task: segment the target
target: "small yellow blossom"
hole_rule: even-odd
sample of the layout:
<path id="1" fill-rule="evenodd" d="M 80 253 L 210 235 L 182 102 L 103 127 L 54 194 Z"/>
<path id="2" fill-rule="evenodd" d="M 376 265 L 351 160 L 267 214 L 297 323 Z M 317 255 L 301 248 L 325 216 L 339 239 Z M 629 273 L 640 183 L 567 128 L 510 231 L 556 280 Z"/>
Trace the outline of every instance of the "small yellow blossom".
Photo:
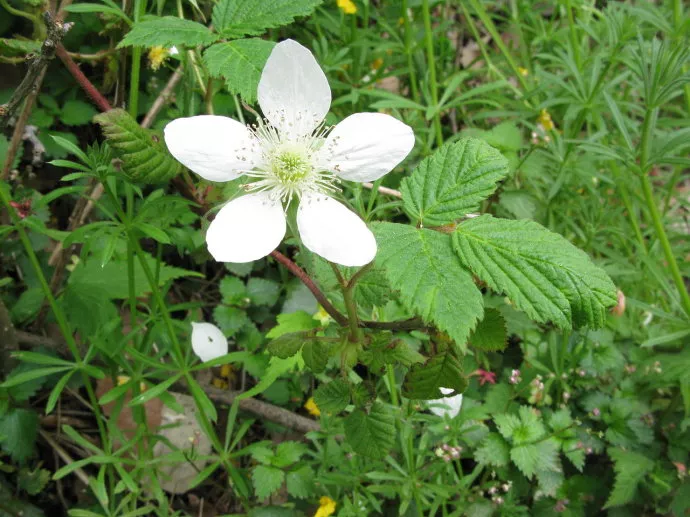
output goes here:
<path id="1" fill-rule="evenodd" d="M 529 75 L 529 70 L 523 67 L 518 67 L 518 72 L 519 72 L 521 76 L 525 77 Z"/>
<path id="2" fill-rule="evenodd" d="M 326 326 L 330 323 L 331 319 L 331 316 L 327 313 L 323 307 L 319 305 L 317 312 L 313 315 L 313 319 L 319 321 L 322 326 Z"/>
<path id="3" fill-rule="evenodd" d="M 230 378 L 233 374 L 233 368 L 231 364 L 226 364 L 221 366 L 220 371 L 220 376 L 223 378 Z"/>
<path id="4" fill-rule="evenodd" d="M 313 517 L 327 517 L 335 513 L 336 506 L 336 502 L 327 496 L 321 497 L 319 502 L 320 506 L 319 507 Z"/>
<path id="5" fill-rule="evenodd" d="M 541 124 L 545 131 L 552 131 L 555 127 L 555 126 L 548 111 L 544 108 L 542 109 L 538 118 L 538 122 Z"/>
<path id="6" fill-rule="evenodd" d="M 212 382 L 213 386 L 219 389 L 227 389 L 229 385 L 228 384 L 226 380 L 219 378 L 213 378 Z"/>
<path id="7" fill-rule="evenodd" d="M 313 416 L 317 417 L 321 415 L 321 411 L 320 410 L 316 404 L 313 397 L 310 397 L 306 402 L 303 407 Z M 331 515 L 329 514 L 323 514 L 326 515 Z"/>
<path id="8" fill-rule="evenodd" d="M 121 386 L 129 382 L 130 378 L 129 376 L 122 375 L 118 375 L 117 378 L 117 385 L 120 386 Z"/>
<path id="9" fill-rule="evenodd" d="M 352 0 L 337 0 L 337 6 L 346 14 L 354 14 L 357 12 L 357 8 Z"/>
<path id="10" fill-rule="evenodd" d="M 155 46 L 150 49 L 148 53 L 148 57 L 151 69 L 158 70 L 163 63 L 169 55 L 169 50 L 161 46 Z"/>
<path id="11" fill-rule="evenodd" d="M 373 70 L 377 70 L 380 69 L 384 62 L 382 58 L 377 58 L 372 62 L 371 66 Z"/>
<path id="12" fill-rule="evenodd" d="M 401 16 L 398 20 L 398 25 L 401 26 L 404 24 L 404 18 L 402 17 Z"/>

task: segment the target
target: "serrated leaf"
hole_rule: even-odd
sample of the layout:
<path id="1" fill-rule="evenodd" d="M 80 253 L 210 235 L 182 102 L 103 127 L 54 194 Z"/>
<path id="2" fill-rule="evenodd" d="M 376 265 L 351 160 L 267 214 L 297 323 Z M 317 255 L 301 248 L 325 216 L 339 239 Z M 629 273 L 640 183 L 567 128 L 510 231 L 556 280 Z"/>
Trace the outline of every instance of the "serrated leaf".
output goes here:
<path id="1" fill-rule="evenodd" d="M 274 466 L 281 468 L 286 467 L 295 463 L 300 460 L 301 456 L 307 452 L 307 448 L 305 444 L 299 442 L 289 441 L 279 443 L 274 456 L 271 461 Z"/>
<path id="2" fill-rule="evenodd" d="M 522 445 L 512 448 L 510 454 L 511 459 L 524 475 L 530 480 L 538 470 L 546 470 L 553 471 L 557 469 L 558 459 L 558 444 L 552 440 L 545 440 L 538 443 Z"/>
<path id="3" fill-rule="evenodd" d="M 5 452 L 15 461 L 19 463 L 23 463 L 34 454 L 35 442 L 38 433 L 38 429 L 39 421 L 37 413 L 33 411 L 22 409 L 14 409 L 0 418 L 0 444 Z"/>
<path id="4" fill-rule="evenodd" d="M 135 23 L 119 44 L 118 48 L 130 46 L 152 47 L 157 46 L 167 47 L 176 46 L 186 46 L 209 45 L 218 39 L 218 35 L 214 34 L 208 27 L 194 21 L 171 16 L 151 17 L 142 21 Z"/>
<path id="5" fill-rule="evenodd" d="M 270 342 L 267 347 L 267 350 L 273 355 L 283 359 L 294 356 L 301 349 L 304 344 L 310 337 L 306 332 L 293 332 L 291 333 L 283 334 Z"/>
<path id="6" fill-rule="evenodd" d="M 145 183 L 159 183 L 171 179 L 182 171 L 182 165 L 174 159 L 167 149 L 161 135 L 141 127 L 131 115 L 122 109 L 114 109 L 98 115 L 94 119 L 101 127 L 110 145 L 119 151 L 123 164 L 123 170 L 132 180 Z"/>
<path id="7" fill-rule="evenodd" d="M 280 314 L 277 317 L 278 325 L 271 329 L 266 335 L 267 338 L 276 338 L 284 334 L 309 330 L 318 326 L 318 322 L 309 314 L 303 311 L 295 311 L 297 312 Z"/>
<path id="8" fill-rule="evenodd" d="M 333 342 L 317 338 L 313 338 L 305 343 L 302 348 L 302 357 L 306 366 L 307 366 L 315 373 L 319 373 L 324 371 L 330 356 L 331 351 L 334 346 Z"/>
<path id="9" fill-rule="evenodd" d="M 252 38 L 220 43 L 210 46 L 203 54 L 204 61 L 211 75 L 217 77 L 222 77 L 228 90 L 232 93 L 240 95 L 248 104 L 256 101 L 259 81 L 265 64 L 275 44 L 273 42 Z M 247 6 L 252 2 L 246 2 Z"/>
<path id="10" fill-rule="evenodd" d="M 436 355 L 429 358 L 425 364 L 415 365 L 408 371 L 403 384 L 403 393 L 406 398 L 425 400 L 434 400 L 445 396 L 440 391 L 441 387 L 455 390 L 460 394 L 467 388 L 467 381 L 463 375 L 462 362 L 453 348 L 449 346 L 444 349 L 438 351 Z"/>
<path id="11" fill-rule="evenodd" d="M 354 451 L 365 456 L 376 459 L 383 459 L 392 447 L 396 438 L 394 413 L 381 402 L 375 402 L 368 414 L 359 408 L 345 418 L 344 425 L 347 443 L 351 445 Z"/>
<path id="12" fill-rule="evenodd" d="M 214 309 L 213 314 L 214 321 L 223 332 L 226 337 L 232 337 L 250 321 L 245 311 L 239 308 L 224 306 L 219 306 Z"/>
<path id="13" fill-rule="evenodd" d="M 247 297 L 246 287 L 243 281 L 233 276 L 226 276 L 219 282 L 219 289 L 223 303 L 231 305 L 243 305 Z"/>
<path id="14" fill-rule="evenodd" d="M 237 38 L 246 35 L 262 35 L 266 29 L 277 27 L 291 23 L 295 17 L 309 15 L 322 0 L 264 0 L 260 1 L 234 0 L 221 0 L 214 6 L 212 20 L 215 27 L 224 37 Z"/>
<path id="15" fill-rule="evenodd" d="M 45 469 L 39 468 L 35 470 L 24 468 L 20 470 L 17 480 L 19 488 L 30 495 L 36 495 L 45 489 L 51 478 L 51 472 Z"/>
<path id="16" fill-rule="evenodd" d="M 285 475 L 283 471 L 277 468 L 263 465 L 259 465 L 254 468 L 252 472 L 252 480 L 256 496 L 260 500 L 264 500 L 278 490 L 282 485 Z"/>
<path id="17" fill-rule="evenodd" d="M 498 151 L 483 141 L 475 138 L 465 138 L 453 143 L 446 144 L 421 162 L 409 177 L 403 180 L 401 189 L 405 211 L 411 219 L 425 226 L 439 226 L 451 223 L 470 212 L 477 209 L 480 202 L 494 192 L 498 182 L 509 174 L 508 162 Z"/>
<path id="18" fill-rule="evenodd" d="M 322 384 L 314 393 L 314 399 L 320 410 L 333 415 L 337 414 L 343 411 L 350 402 L 350 386 L 344 379 L 336 379 L 326 384 Z"/>
<path id="19" fill-rule="evenodd" d="M 280 294 L 280 285 L 273 281 L 256 277 L 254 277 L 249 279 L 246 286 L 247 294 L 251 301 L 255 305 L 271 306 L 276 303 Z"/>
<path id="20" fill-rule="evenodd" d="M 478 462 L 497 467 L 502 467 L 507 465 L 510 460 L 510 447 L 502 437 L 496 433 L 490 433 L 481 443 L 475 452 L 475 458 Z"/>
<path id="21" fill-rule="evenodd" d="M 286 479 L 286 483 L 288 494 L 293 497 L 300 499 L 306 499 L 312 494 L 315 476 L 313 470 L 308 466 L 303 466 L 298 469 L 287 474 Z"/>
<path id="22" fill-rule="evenodd" d="M 60 120 L 65 124 L 73 126 L 83 125 L 89 123 L 93 117 L 97 113 L 93 106 L 83 101 L 75 100 L 70 100 L 65 103 L 62 109 Z"/>
<path id="23" fill-rule="evenodd" d="M 453 234 L 453 243 L 456 252 L 464 264 L 495 291 L 506 293 L 517 307 L 539 322 L 551 321 L 561 328 L 570 328 L 574 325 L 600 327 L 605 323 L 607 308 L 617 304 L 616 288 L 606 273 L 592 263 L 588 256 L 561 236 L 550 231 L 535 222 L 497 219 L 488 214 L 465 222 L 458 226 Z"/>
<path id="24" fill-rule="evenodd" d="M 474 283 L 472 276 L 464 268 L 453 251 L 449 235 L 428 230 L 392 223 L 378 223 L 372 226 L 379 246 L 377 264 L 384 267 L 389 282 L 400 292 L 403 303 L 422 317 L 425 322 L 432 324 L 449 335 L 461 349 L 465 349 L 467 337 L 483 313 L 482 295 Z"/>
<path id="25" fill-rule="evenodd" d="M 380 371 L 388 364 L 397 365 L 397 364 L 408 367 L 418 363 L 423 363 L 426 358 L 418 352 L 413 349 L 407 342 L 399 339 L 390 341 L 386 340 L 378 343 L 373 343 L 359 354 L 359 358 L 361 362 L 369 367 L 373 371 Z"/>
<path id="26" fill-rule="evenodd" d="M 505 320 L 502 315 L 498 310 L 489 308 L 485 310 L 483 319 L 478 324 L 471 336 L 469 342 L 474 347 L 484 351 L 499 351 L 504 349 L 507 345 L 507 332 Z"/>
<path id="27" fill-rule="evenodd" d="M 614 461 L 614 469 L 616 473 L 614 486 L 611 492 L 604 508 L 608 508 L 624 505 L 632 501 L 636 494 L 638 485 L 642 482 L 645 477 L 654 467 L 654 462 L 647 457 L 639 453 L 611 448 L 608 451 L 609 455 Z"/>

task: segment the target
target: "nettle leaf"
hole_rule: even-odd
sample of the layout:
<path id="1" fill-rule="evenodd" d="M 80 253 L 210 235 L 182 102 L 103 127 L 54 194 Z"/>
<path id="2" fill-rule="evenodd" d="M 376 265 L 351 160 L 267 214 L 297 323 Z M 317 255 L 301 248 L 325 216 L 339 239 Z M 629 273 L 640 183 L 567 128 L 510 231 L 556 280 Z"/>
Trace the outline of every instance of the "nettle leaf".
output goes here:
<path id="1" fill-rule="evenodd" d="M 573 324 L 579 326 L 601 327 L 605 322 L 607 308 L 616 304 L 616 288 L 606 273 L 594 264 L 586 254 L 558 234 L 551 232 L 535 222 L 497 219 L 488 214 L 461 223 L 453 234 L 454 248 L 463 263 L 495 291 L 506 293 L 516 306 L 538 322 L 550 321 L 562 328 L 571 328 Z"/>
<path id="2" fill-rule="evenodd" d="M 314 392 L 314 399 L 318 407 L 323 411 L 330 414 L 337 414 L 343 411 L 350 402 L 350 386 L 344 379 L 337 379 L 328 383 L 320 385 L 318 389 Z"/>
<path id="3" fill-rule="evenodd" d="M 375 402 L 368 414 L 363 409 L 357 409 L 345 418 L 344 425 L 347 443 L 351 445 L 354 451 L 365 456 L 376 459 L 384 458 L 395 442 L 395 418 L 392 410 L 380 402 Z"/>
<path id="4" fill-rule="evenodd" d="M 214 44 L 203 53 L 203 59 L 211 75 L 217 77 L 222 77 L 228 90 L 232 93 L 240 95 L 248 104 L 256 101 L 258 85 L 263 68 L 275 44 L 274 42 L 252 38 Z M 243 2 L 249 5 L 253 2 Z"/>
<path id="5" fill-rule="evenodd" d="M 497 309 L 485 309 L 484 317 L 472 334 L 469 341 L 472 346 L 484 351 L 499 351 L 504 349 L 507 345 L 507 332 L 505 319 Z"/>
<path id="6" fill-rule="evenodd" d="M 295 17 L 309 15 L 322 0 L 265 0 L 261 1 L 233 0 L 221 0 L 214 6 L 212 20 L 215 27 L 224 37 L 237 38 L 246 35 L 261 35 L 268 29 L 292 23 Z"/>
<path id="7" fill-rule="evenodd" d="M 171 16 L 163 17 L 149 17 L 142 21 L 135 23 L 119 44 L 118 48 L 130 46 L 152 47 L 157 46 L 169 47 L 178 45 L 186 46 L 208 45 L 218 40 L 219 36 L 215 34 L 207 27 L 194 21 Z"/>
<path id="8" fill-rule="evenodd" d="M 636 494 L 638 485 L 643 481 L 645 477 L 654 467 L 654 461 L 639 453 L 619 449 L 609 448 L 608 451 L 609 455 L 615 462 L 614 469 L 616 473 L 614 487 L 604 508 L 608 508 L 624 505 L 632 501 Z"/>
<path id="9" fill-rule="evenodd" d="M 174 159 L 165 146 L 164 140 L 160 134 L 140 127 L 136 120 L 123 109 L 114 109 L 98 115 L 94 119 L 101 127 L 110 145 L 120 151 L 120 157 L 123 162 L 123 170 L 132 180 L 147 183 L 159 183 L 167 181 L 179 174 L 183 168 L 181 164 Z"/>
<path id="10" fill-rule="evenodd" d="M 462 363 L 460 358 L 453 347 L 447 346 L 435 355 L 429 358 L 425 364 L 412 366 L 405 378 L 403 385 L 403 394 L 406 398 L 425 400 L 431 400 L 438 399 L 444 396 L 440 391 L 440 387 L 454 389 L 460 394 L 467 388 L 467 382 L 463 374 Z"/>
<path id="11" fill-rule="evenodd" d="M 425 226 L 439 226 L 451 223 L 479 207 L 479 203 L 485 199 L 495 191 L 498 182 L 509 174 L 508 162 L 498 151 L 483 141 L 475 138 L 465 138 L 456 142 L 447 144 L 425 159 L 417 166 L 410 177 L 404 179 L 401 186 L 404 208 L 411 219 Z"/>
<path id="12" fill-rule="evenodd" d="M 483 303 L 481 293 L 474 283 L 472 276 L 462 265 L 453 251 L 450 236 L 446 234 L 394 223 L 377 223 L 372 225 L 379 247 L 377 263 L 385 268 L 386 275 L 391 285 L 399 290 L 403 302 L 408 308 L 421 316 L 424 321 L 447 333 L 462 350 L 466 349 L 466 340 L 477 321 L 483 314 Z"/>

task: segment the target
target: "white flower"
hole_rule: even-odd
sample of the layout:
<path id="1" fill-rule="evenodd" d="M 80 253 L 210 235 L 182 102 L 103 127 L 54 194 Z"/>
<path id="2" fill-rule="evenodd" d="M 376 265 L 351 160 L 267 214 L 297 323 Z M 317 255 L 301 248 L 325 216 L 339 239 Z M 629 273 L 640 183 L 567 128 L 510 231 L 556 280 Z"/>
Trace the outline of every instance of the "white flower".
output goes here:
<path id="1" fill-rule="evenodd" d="M 193 351 L 200 358 L 202 362 L 207 362 L 224 355 L 228 353 L 228 343 L 227 339 L 221 330 L 213 324 L 203 322 L 201 323 L 192 323 L 192 334 L 191 338 Z"/>
<path id="2" fill-rule="evenodd" d="M 414 135 L 410 127 L 390 116 L 378 113 L 358 113 L 348 117 L 331 129 L 323 125 L 330 106 L 331 94 L 326 77 L 309 50 L 292 40 L 286 40 L 275 46 L 263 70 L 258 89 L 258 99 L 266 119 L 251 128 L 229 118 L 218 116 L 200 116 L 178 119 L 165 126 L 165 139 L 169 150 L 178 161 L 207 180 L 221 182 L 232 180 L 242 175 L 254 180 L 245 187 L 250 193 L 225 204 L 209 227 L 206 238 L 209 251 L 217 261 L 239 263 L 252 261 L 267 255 L 279 245 L 286 232 L 285 206 L 294 200 L 299 201 L 297 225 L 304 246 L 328 260 L 347 266 L 359 266 L 369 263 L 376 255 L 376 241 L 364 222 L 354 213 L 329 196 L 338 191 L 339 180 L 362 182 L 373 181 L 383 176 L 404 159 L 414 146 Z"/>
<path id="3" fill-rule="evenodd" d="M 463 400 L 463 394 L 459 394 L 451 397 L 446 397 L 429 401 L 429 408 L 435 415 L 443 417 L 444 415 L 448 415 L 451 419 L 457 416 L 461 409 Z M 447 395 L 456 390 L 448 388 L 442 388 L 439 389 L 443 395 Z"/>

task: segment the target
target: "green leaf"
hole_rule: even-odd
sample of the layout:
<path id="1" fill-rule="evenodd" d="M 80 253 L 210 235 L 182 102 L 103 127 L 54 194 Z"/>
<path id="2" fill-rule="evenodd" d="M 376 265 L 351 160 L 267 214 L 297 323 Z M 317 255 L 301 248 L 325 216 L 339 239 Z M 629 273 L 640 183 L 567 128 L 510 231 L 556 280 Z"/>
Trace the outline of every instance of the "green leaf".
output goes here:
<path id="1" fill-rule="evenodd" d="M 273 281 L 264 279 L 262 278 L 254 277 L 249 279 L 246 287 L 248 296 L 254 305 L 273 306 L 277 301 L 280 294 L 280 285 Z"/>
<path id="2" fill-rule="evenodd" d="M 511 449 L 510 454 L 511 459 L 520 470 L 528 479 L 532 479 L 535 473 L 539 470 L 543 470 L 554 471 L 558 462 L 558 444 L 553 440 L 545 440 L 535 444 L 520 445 Z"/>
<path id="3" fill-rule="evenodd" d="M 110 145 L 120 151 L 120 157 L 123 162 L 123 171 L 134 181 L 146 183 L 160 183 L 170 180 L 181 172 L 183 168 L 181 164 L 174 159 L 165 146 L 164 140 L 160 134 L 153 131 L 142 128 L 130 114 L 121 109 L 114 109 L 98 115 L 94 119 L 101 127 Z"/>
<path id="4" fill-rule="evenodd" d="M 73 126 L 83 125 L 89 123 L 93 117 L 97 112 L 95 108 L 90 104 L 83 101 L 75 100 L 68 100 L 62 108 L 60 119 L 65 124 Z"/>
<path id="5" fill-rule="evenodd" d="M 271 354 L 280 358 L 285 359 L 293 356 L 298 353 L 306 341 L 312 337 L 307 332 L 295 332 L 284 334 L 273 340 L 268 344 L 267 349 Z"/>
<path id="6" fill-rule="evenodd" d="M 334 415 L 343 411 L 350 402 L 350 385 L 343 379 L 337 379 L 328 383 L 320 385 L 318 389 L 314 392 L 314 400 L 321 411 Z"/>
<path id="7" fill-rule="evenodd" d="M 294 471 L 288 473 L 286 477 L 286 482 L 288 494 L 293 497 L 300 499 L 307 499 L 313 492 L 314 479 L 315 475 L 311 467 L 305 465 Z"/>
<path id="8" fill-rule="evenodd" d="M 633 500 L 636 494 L 638 485 L 643 481 L 645 477 L 654 467 L 654 462 L 650 459 L 642 454 L 630 451 L 624 451 L 620 449 L 608 448 L 609 456 L 615 461 L 614 468 L 616 474 L 614 486 L 611 492 L 604 508 L 608 508 L 625 505 Z"/>
<path id="9" fill-rule="evenodd" d="M 220 281 L 219 288 L 223 303 L 231 305 L 243 305 L 246 303 L 247 293 L 245 285 L 243 281 L 233 276 L 226 276 Z"/>
<path id="10" fill-rule="evenodd" d="M 257 1 L 235 0 L 220 0 L 213 9 L 212 21 L 217 31 L 225 37 L 236 38 L 246 35 L 261 35 L 268 29 L 292 23 L 295 17 L 309 15 L 322 0 L 267 0 Z"/>
<path id="11" fill-rule="evenodd" d="M 332 341 L 327 341 L 317 338 L 313 338 L 305 343 L 302 348 L 302 357 L 306 365 L 315 373 L 319 373 L 324 371 L 331 354 L 334 344 Z"/>
<path id="12" fill-rule="evenodd" d="M 17 483 L 20 489 L 33 496 L 43 491 L 50 481 L 51 477 L 51 472 L 46 469 L 40 469 L 32 470 L 24 468 L 20 470 L 17 480 Z"/>
<path id="13" fill-rule="evenodd" d="M 260 465 L 255 467 L 252 473 L 252 480 L 256 496 L 260 500 L 264 500 L 278 490 L 282 485 L 285 475 L 283 471 L 277 468 L 263 465 Z"/>
<path id="14" fill-rule="evenodd" d="M 140 46 L 144 47 L 163 46 L 163 47 L 208 45 L 217 40 L 218 36 L 205 26 L 190 20 L 169 16 L 163 17 L 151 17 L 135 24 L 118 45 L 118 49 L 129 46 Z"/>
<path id="15" fill-rule="evenodd" d="M 441 387 L 455 390 L 460 394 L 467 388 L 467 381 L 463 375 L 462 364 L 461 360 L 453 348 L 449 346 L 442 350 L 439 350 L 437 354 L 429 358 L 425 364 L 413 366 L 406 375 L 403 385 L 403 393 L 405 397 L 413 399 L 430 400 L 438 399 L 444 396 L 440 391 Z"/>
<path id="16" fill-rule="evenodd" d="M 489 433 L 479 446 L 475 453 L 475 459 L 481 463 L 497 467 L 502 467 L 507 465 L 510 460 L 510 447 L 502 437 L 496 433 Z"/>
<path id="17" fill-rule="evenodd" d="M 232 93 L 240 95 L 248 104 L 256 101 L 258 85 L 263 68 L 275 44 L 273 42 L 252 38 L 220 43 L 211 46 L 203 53 L 203 59 L 211 75 L 217 77 L 222 77 L 228 90 Z M 252 2 L 246 2 L 247 6 Z"/>
<path id="18" fill-rule="evenodd" d="M 26 39 L 0 38 L 0 50 L 6 57 L 17 56 L 40 52 L 42 42 L 33 40 Z"/>
<path id="19" fill-rule="evenodd" d="M 364 350 L 359 353 L 359 360 L 373 371 L 381 371 L 387 364 L 398 365 L 409 367 L 417 363 L 422 363 L 427 359 L 422 355 L 413 349 L 409 343 L 400 339 L 395 339 L 391 341 L 391 336 L 385 336 L 388 338 L 383 340 L 374 341 Z"/>
<path id="20" fill-rule="evenodd" d="M 38 429 L 39 421 L 37 413 L 33 411 L 22 409 L 15 409 L 4 415 L 0 420 L 0 444 L 5 452 L 15 461 L 19 463 L 23 463 L 33 455 L 34 451 L 35 441 L 38 434 Z"/>
<path id="21" fill-rule="evenodd" d="M 351 445 L 354 451 L 365 456 L 376 459 L 383 459 L 394 444 L 396 436 L 394 413 L 381 402 L 375 402 L 368 414 L 359 408 L 345 418 L 344 425 L 347 443 Z"/>
<path id="22" fill-rule="evenodd" d="M 453 235 L 454 248 L 463 263 L 495 291 L 506 293 L 516 306 L 533 319 L 542 322 L 552 321 L 561 328 L 569 328 L 573 325 L 600 327 L 605 323 L 607 308 L 617 304 L 616 288 L 606 273 L 592 263 L 588 256 L 559 235 L 551 232 L 535 222 L 497 219 L 488 214 L 465 222 L 458 226 Z"/>
<path id="23" fill-rule="evenodd" d="M 379 223 L 372 225 L 379 247 L 377 263 L 385 268 L 386 275 L 391 285 L 399 290 L 404 304 L 421 316 L 425 322 L 432 324 L 449 335 L 461 349 L 466 349 L 466 340 L 478 319 L 482 317 L 483 311 L 482 295 L 476 286 L 470 273 L 464 269 L 452 248 L 450 236 L 442 233 L 393 223 Z"/>
<path id="24" fill-rule="evenodd" d="M 213 316 L 214 320 L 220 329 L 222 330 L 226 337 L 232 337 L 250 321 L 245 311 L 239 308 L 224 306 L 217 306 L 213 312 Z"/>
<path id="25" fill-rule="evenodd" d="M 497 309 L 485 309 L 484 317 L 472 334 L 469 341 L 472 346 L 484 351 L 499 351 L 504 349 L 507 345 L 507 332 L 505 320 L 502 315 Z"/>
<path id="26" fill-rule="evenodd" d="M 289 466 L 299 461 L 300 459 L 308 450 L 305 444 L 293 441 L 285 441 L 280 443 L 276 449 L 276 453 L 271 460 L 272 464 L 277 467 L 282 468 Z"/>
<path id="27" fill-rule="evenodd" d="M 498 182 L 509 174 L 508 162 L 497 150 L 481 140 L 473 138 L 466 138 L 453 143 L 446 144 L 421 162 L 409 177 L 403 180 L 401 188 L 405 210 L 412 220 L 420 222 L 423 226 L 439 226 L 451 223 L 479 207 L 479 203 L 495 191 Z"/>
<path id="28" fill-rule="evenodd" d="M 296 312 L 285 314 L 279 314 L 277 317 L 278 325 L 270 330 L 266 335 L 267 338 L 277 338 L 284 334 L 295 332 L 310 330 L 316 327 L 318 323 L 311 315 L 303 311 L 296 311 Z"/>

